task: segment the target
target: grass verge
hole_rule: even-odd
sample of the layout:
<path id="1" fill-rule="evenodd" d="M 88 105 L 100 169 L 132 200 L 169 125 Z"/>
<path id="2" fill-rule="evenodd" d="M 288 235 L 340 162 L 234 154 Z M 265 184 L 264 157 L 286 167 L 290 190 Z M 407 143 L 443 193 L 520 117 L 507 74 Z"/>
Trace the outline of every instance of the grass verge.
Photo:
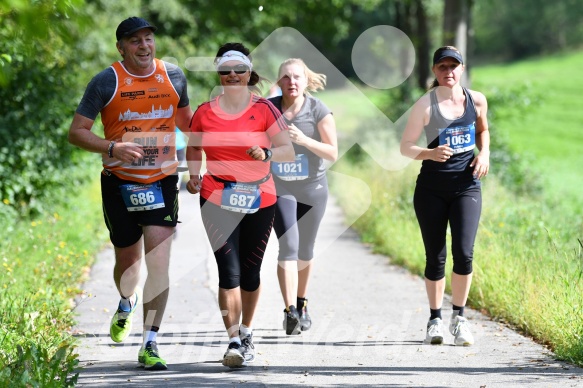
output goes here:
<path id="1" fill-rule="evenodd" d="M 70 188 L 70 201 L 65 205 L 59 205 L 47 213 L 32 220 L 24 220 L 6 225 L 7 235 L 0 243 L 0 334 L 0 387 L 54 387 L 73 386 L 77 377 L 71 374 L 77 364 L 74 338 L 69 334 L 75 319 L 72 300 L 80 291 L 79 286 L 86 276 L 94 256 L 107 239 L 106 229 L 102 227 L 102 218 L 99 181 L 95 180 L 85 187 Z M 93 177 L 98 175 L 99 170 L 93 169 L 88 172 Z"/>
<path id="2" fill-rule="evenodd" d="M 474 254 L 474 278 L 468 302 L 473 307 L 486 313 L 496 319 L 506 322 L 551 348 L 557 357 L 583 366 L 583 307 L 580 297 L 583 293 L 583 258 L 581 242 L 577 240 L 577 228 L 557 221 L 557 212 L 565 209 L 525 198 L 508 191 L 493 178 L 488 178 L 484 185 L 484 208 Z M 412 205 L 412 196 L 419 163 L 414 163 L 403 171 L 389 172 L 374 163 L 358 166 L 342 161 L 333 168 L 341 173 L 357 177 L 368 183 L 372 193 L 372 203 L 367 212 L 358 219 L 354 226 L 364 241 L 371 244 L 376 252 L 389 256 L 392 263 L 401 265 L 422 277 L 425 264 L 423 245 Z M 358 195 L 359 189 L 345 186 L 337 187 L 332 180 L 331 187 L 340 204 L 347 203 Z M 447 282 L 449 286 L 452 262 L 449 254 Z M 348 219 L 352 216 L 348 207 Z"/>

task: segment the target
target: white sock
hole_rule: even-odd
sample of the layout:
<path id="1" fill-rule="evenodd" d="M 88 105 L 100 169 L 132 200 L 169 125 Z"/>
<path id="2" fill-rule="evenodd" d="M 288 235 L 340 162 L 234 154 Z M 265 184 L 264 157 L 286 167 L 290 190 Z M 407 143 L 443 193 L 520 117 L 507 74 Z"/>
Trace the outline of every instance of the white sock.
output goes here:
<path id="1" fill-rule="evenodd" d="M 144 331 L 143 334 L 143 341 L 144 346 L 148 343 L 146 342 L 155 341 L 156 341 L 157 335 L 158 333 L 154 331 Z"/>
<path id="2" fill-rule="evenodd" d="M 252 328 L 245 326 L 247 325 L 241 324 L 240 327 L 239 332 L 240 330 L 240 337 L 242 337 L 248 335 L 252 333 Z"/>
<path id="3" fill-rule="evenodd" d="M 232 342 L 236 342 L 240 345 L 241 345 L 241 341 L 239 337 L 237 336 L 235 337 L 230 338 L 230 342 L 229 340 L 230 344 Z"/>

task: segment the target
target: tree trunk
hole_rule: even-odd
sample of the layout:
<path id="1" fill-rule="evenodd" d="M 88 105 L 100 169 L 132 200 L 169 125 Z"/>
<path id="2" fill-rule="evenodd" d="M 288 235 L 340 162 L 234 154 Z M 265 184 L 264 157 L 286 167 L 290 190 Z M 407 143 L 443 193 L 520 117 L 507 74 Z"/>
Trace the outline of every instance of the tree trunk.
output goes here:
<path id="1" fill-rule="evenodd" d="M 451 45 L 456 47 L 461 53 L 465 62 L 467 62 L 468 46 L 468 39 L 470 30 L 471 10 L 473 0 L 445 0 L 444 10 L 443 41 L 445 45 Z M 466 69 L 462 77 L 462 84 L 469 87 L 470 81 L 469 72 L 469 68 L 466 63 Z"/>
<path id="2" fill-rule="evenodd" d="M 424 7 L 423 0 L 415 0 L 414 4 L 415 6 L 416 30 L 416 36 L 414 37 L 417 41 L 417 49 L 416 53 L 417 63 L 417 83 L 420 88 L 426 89 L 430 80 L 429 79 L 431 74 L 430 69 L 431 65 L 429 56 L 430 48 L 430 41 L 427 15 Z"/>
<path id="3" fill-rule="evenodd" d="M 411 38 L 413 29 L 412 24 L 412 9 L 410 1 L 400 1 L 395 3 L 396 27 L 402 31 Z M 399 86 L 403 100 L 407 102 L 412 100 L 412 94 L 413 80 L 411 76 Z M 408 70 L 413 65 L 406 60 L 408 58 L 406 46 L 401 46 L 403 51 L 400 57 L 401 72 L 404 79 L 407 76 Z"/>

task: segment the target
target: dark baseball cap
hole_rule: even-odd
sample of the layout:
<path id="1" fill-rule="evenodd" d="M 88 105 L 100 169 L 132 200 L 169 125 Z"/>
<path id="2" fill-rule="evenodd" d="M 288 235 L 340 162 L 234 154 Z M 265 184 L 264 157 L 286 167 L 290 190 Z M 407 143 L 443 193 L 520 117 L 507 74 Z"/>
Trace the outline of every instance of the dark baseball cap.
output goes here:
<path id="1" fill-rule="evenodd" d="M 437 64 L 439 62 L 445 58 L 452 58 L 459 62 L 460 64 L 464 64 L 463 59 L 461 55 L 458 51 L 451 49 L 439 49 L 434 53 L 433 60 L 433 65 Z"/>
<path id="2" fill-rule="evenodd" d="M 153 31 L 157 31 L 157 27 L 153 26 L 149 22 L 142 18 L 136 17 L 130 17 L 121 22 L 117 28 L 116 33 L 117 42 L 118 41 L 125 37 L 127 37 L 131 35 L 137 31 L 144 28 L 149 28 Z"/>

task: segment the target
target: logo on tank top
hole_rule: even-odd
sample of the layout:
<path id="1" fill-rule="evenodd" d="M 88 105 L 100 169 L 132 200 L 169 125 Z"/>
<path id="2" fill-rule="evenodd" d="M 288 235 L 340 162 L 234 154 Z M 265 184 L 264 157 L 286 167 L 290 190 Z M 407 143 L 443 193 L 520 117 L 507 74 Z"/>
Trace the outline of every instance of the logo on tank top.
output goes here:
<path id="1" fill-rule="evenodd" d="M 129 126 L 131 127 L 126 126 L 122 129 L 126 132 L 142 132 L 142 129 L 140 127 L 134 126 Z"/>
<path id="2" fill-rule="evenodd" d="M 163 83 L 164 83 L 164 79 L 162 75 L 161 74 L 157 74 L 156 73 L 155 78 L 158 81 L 156 82 Z"/>
<path id="3" fill-rule="evenodd" d="M 173 112 L 174 108 L 171 104 L 167 109 L 163 109 L 161 104 L 157 110 L 152 104 L 152 109 L 148 112 L 137 112 L 131 111 L 128 107 L 128 110 L 124 112 L 120 112 L 118 121 L 144 120 L 151 120 L 163 118 L 170 118 L 173 116 Z"/>
<path id="4" fill-rule="evenodd" d="M 146 94 L 145 91 L 141 90 L 141 91 L 121 92 L 121 99 L 124 100 L 132 100 L 144 98 L 145 94 Z"/>
<path id="5" fill-rule="evenodd" d="M 124 79 L 124 83 L 127 85 L 132 85 L 133 83 L 133 78 L 129 77 L 128 77 Z"/>
<path id="6" fill-rule="evenodd" d="M 168 98 L 172 97 L 171 96 L 170 94 L 160 93 L 162 94 L 149 95 L 148 98 L 151 99 Z"/>
<path id="7" fill-rule="evenodd" d="M 158 127 L 153 128 L 154 131 L 167 132 L 170 130 L 170 127 L 164 124 L 163 124 Z"/>

